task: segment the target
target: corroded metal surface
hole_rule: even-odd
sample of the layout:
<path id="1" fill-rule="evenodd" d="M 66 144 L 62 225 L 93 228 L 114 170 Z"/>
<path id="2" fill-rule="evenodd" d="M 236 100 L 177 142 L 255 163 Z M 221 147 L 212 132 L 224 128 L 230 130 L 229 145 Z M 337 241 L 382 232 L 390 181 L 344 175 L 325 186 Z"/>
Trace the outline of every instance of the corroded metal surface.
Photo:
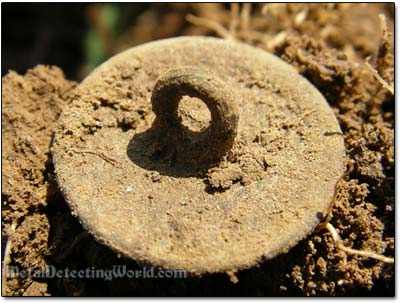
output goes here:
<path id="1" fill-rule="evenodd" d="M 178 268 L 197 273 L 231 271 L 251 267 L 263 259 L 269 259 L 289 249 L 311 232 L 328 211 L 334 196 L 336 184 L 344 170 L 344 144 L 340 129 L 333 113 L 322 95 L 294 69 L 273 55 L 240 43 L 210 38 L 184 37 L 153 42 L 130 49 L 112 58 L 98 68 L 80 84 L 71 103 L 61 116 L 52 149 L 58 183 L 72 211 L 84 226 L 99 240 L 119 252 L 136 260 L 167 268 Z M 180 125 L 178 115 L 160 124 L 153 111 L 152 96 L 156 82 L 172 71 L 180 68 L 199 69 L 216 81 L 219 93 L 226 86 L 227 94 L 223 101 L 234 109 L 214 110 L 197 87 L 191 95 L 200 98 L 209 106 L 212 118 L 210 126 L 198 132 L 186 130 L 173 131 L 172 124 Z M 238 118 L 231 121 L 234 125 L 231 135 L 214 141 L 222 147 L 214 149 L 213 137 L 221 128 L 211 131 L 219 118 L 233 111 Z M 181 111 L 181 118 L 192 116 L 189 108 Z M 157 111 L 157 117 L 163 117 L 162 111 Z M 187 90 L 175 98 L 191 91 Z"/>

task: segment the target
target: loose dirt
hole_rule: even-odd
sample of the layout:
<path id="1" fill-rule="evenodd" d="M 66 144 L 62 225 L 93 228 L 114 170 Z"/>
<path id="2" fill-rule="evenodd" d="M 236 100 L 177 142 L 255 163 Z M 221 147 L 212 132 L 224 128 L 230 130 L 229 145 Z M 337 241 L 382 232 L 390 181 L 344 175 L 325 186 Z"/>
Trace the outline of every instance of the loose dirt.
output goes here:
<path id="1" fill-rule="evenodd" d="M 393 84 L 393 56 L 391 35 L 380 29 L 379 12 L 386 15 L 389 32 L 392 32 L 394 5 L 370 5 L 348 4 L 314 5 L 277 4 L 263 7 L 234 7 L 229 11 L 220 6 L 213 6 L 212 16 L 204 10 L 188 8 L 188 11 L 207 20 L 201 28 L 204 33 L 226 35 L 273 52 L 293 66 L 320 90 L 332 107 L 344 134 L 348 162 L 346 176 L 338 185 L 330 222 L 337 230 L 347 246 L 394 257 L 394 96 L 382 84 L 364 62 L 365 56 L 371 56 L 371 65 L 389 86 Z M 53 167 L 49 157 L 50 145 L 58 116 L 69 100 L 75 84 L 64 79 L 59 68 L 38 66 L 23 76 L 11 72 L 3 78 L 2 105 L 3 165 L 2 201 L 3 247 L 6 253 L 5 261 L 22 269 L 35 269 L 47 264 L 62 268 L 109 268 L 114 264 L 123 264 L 136 268 L 137 264 L 119 256 L 93 239 L 71 215 L 65 202 L 54 184 Z M 318 230 L 289 251 L 252 269 L 240 271 L 237 275 L 239 282 L 234 285 L 224 273 L 180 280 L 170 279 L 116 279 L 112 281 L 68 279 L 8 279 L 3 288 L 3 294 L 12 295 L 265 295 L 394 295 L 394 266 L 371 259 L 347 254 L 337 249 L 330 234 L 325 230 Z M 184 25 L 180 33 L 193 30 L 193 25 Z M 147 36 L 137 43 L 146 42 Z"/>

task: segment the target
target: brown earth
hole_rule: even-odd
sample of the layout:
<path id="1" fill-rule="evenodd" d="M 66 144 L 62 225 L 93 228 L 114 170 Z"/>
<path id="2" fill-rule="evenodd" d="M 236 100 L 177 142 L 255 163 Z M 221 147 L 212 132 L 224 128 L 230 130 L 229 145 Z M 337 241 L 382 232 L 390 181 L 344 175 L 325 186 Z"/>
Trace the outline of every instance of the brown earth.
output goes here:
<path id="1" fill-rule="evenodd" d="M 380 12 L 386 15 L 389 32 L 393 32 L 394 4 L 274 4 L 263 7 L 234 6 L 230 11 L 218 4 L 188 5 L 170 5 L 170 10 L 161 10 L 157 5 L 151 14 L 158 16 L 173 15 L 170 20 L 181 20 L 189 12 L 205 19 L 188 18 L 202 27 L 177 22 L 180 30 L 155 33 L 157 20 L 143 17 L 131 31 L 136 32 L 145 27 L 149 31 L 129 44 L 138 44 L 152 39 L 195 32 L 220 35 L 244 41 L 272 52 L 295 67 L 318 88 L 332 106 L 344 134 L 348 160 L 347 174 L 338 186 L 330 223 L 334 225 L 347 246 L 394 257 L 394 97 L 376 78 L 364 62 L 365 56 L 371 56 L 371 64 L 386 81 L 393 86 L 394 65 L 391 34 L 380 30 Z M 65 80 L 61 70 L 55 67 L 38 66 L 23 76 L 11 72 L 2 79 L 2 133 L 3 137 L 2 198 L 2 243 L 6 253 L 5 262 L 23 269 L 37 269 L 46 264 L 62 268 L 109 268 L 114 264 L 124 264 L 137 268 L 133 261 L 121 258 L 89 236 L 71 215 L 65 202 L 54 184 L 53 168 L 49 153 L 50 144 L 58 116 L 67 103 L 75 83 Z M 3 295 L 205 295 L 279 295 L 394 295 L 394 265 L 359 256 L 351 255 L 337 249 L 329 232 L 320 229 L 288 252 L 255 268 L 238 272 L 238 284 L 233 284 L 225 274 L 217 274 L 180 280 L 116 279 L 112 281 L 69 279 L 9 279 L 3 285 Z"/>

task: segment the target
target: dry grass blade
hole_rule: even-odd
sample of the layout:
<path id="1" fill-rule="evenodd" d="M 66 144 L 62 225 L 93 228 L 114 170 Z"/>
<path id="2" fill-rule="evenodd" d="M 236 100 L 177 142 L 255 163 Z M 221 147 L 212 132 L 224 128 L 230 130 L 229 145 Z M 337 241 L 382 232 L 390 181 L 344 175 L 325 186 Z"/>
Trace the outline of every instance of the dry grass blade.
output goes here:
<path id="1" fill-rule="evenodd" d="M 394 89 L 391 85 L 387 83 L 387 81 L 382 78 L 379 74 L 377 70 L 372 67 L 368 61 L 369 58 L 367 58 L 365 62 L 365 63 L 368 68 L 372 73 L 375 78 L 380 82 L 382 86 L 386 89 L 393 95 L 394 95 Z"/>
<path id="2" fill-rule="evenodd" d="M 251 3 L 244 3 L 240 14 L 240 26 L 243 31 L 247 31 L 250 29 L 250 25 L 251 7 Z"/>
<path id="3" fill-rule="evenodd" d="M 230 15 L 229 32 L 232 37 L 235 37 L 239 24 L 239 4 L 237 3 L 232 3 L 231 6 Z"/>
<path id="4" fill-rule="evenodd" d="M 2 296 L 6 296 L 7 280 L 7 276 L 6 271 L 7 273 L 7 267 L 11 260 L 10 261 L 11 248 L 13 244 L 12 242 L 12 238 L 15 228 L 15 223 L 12 223 L 11 227 L 10 228 L 10 233 L 5 247 L 4 254 L 3 264 L 2 273 Z"/>
<path id="5" fill-rule="evenodd" d="M 349 254 L 362 256 L 364 257 L 371 258 L 387 263 L 394 263 L 394 258 L 392 258 L 377 254 L 373 252 L 358 250 L 347 247 L 342 243 L 342 239 L 336 231 L 333 225 L 329 223 L 326 223 L 324 227 L 329 231 L 332 236 L 337 248 Z"/>
<path id="6" fill-rule="evenodd" d="M 95 151 L 87 150 L 81 150 L 71 149 L 72 152 L 83 154 L 90 154 L 95 155 L 101 158 L 105 161 L 117 167 L 121 167 L 121 164 L 116 160 L 108 156 L 103 153 Z"/>
<path id="7" fill-rule="evenodd" d="M 233 38 L 227 29 L 224 28 L 221 24 L 216 21 L 210 19 L 199 17 L 194 16 L 194 15 L 189 14 L 186 16 L 186 20 L 194 25 L 207 28 L 213 31 L 219 36 L 226 39 L 231 39 Z"/>

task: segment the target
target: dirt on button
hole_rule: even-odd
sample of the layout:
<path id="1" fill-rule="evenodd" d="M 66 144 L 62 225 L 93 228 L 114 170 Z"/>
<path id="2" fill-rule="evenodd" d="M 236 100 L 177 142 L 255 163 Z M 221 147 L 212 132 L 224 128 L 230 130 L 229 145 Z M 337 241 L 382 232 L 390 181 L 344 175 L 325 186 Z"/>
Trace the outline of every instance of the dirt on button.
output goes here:
<path id="1" fill-rule="evenodd" d="M 212 9 L 184 8 L 197 16 L 214 20 L 228 28 L 232 15 L 234 23 L 255 30 L 242 35 L 242 31 L 237 31 L 238 39 L 274 52 L 294 66 L 314 84 L 328 100 L 335 112 L 344 133 L 349 162 L 347 175 L 339 185 L 330 223 L 334 225 L 347 245 L 360 249 L 370 250 L 394 257 L 394 98 L 364 65 L 364 57 L 371 55 L 371 64 L 389 84 L 393 82 L 393 47 L 386 53 L 384 45 L 391 45 L 394 38 L 381 35 L 378 13 L 386 14 L 389 32 L 393 32 L 394 8 L 392 4 L 269 4 L 264 7 L 253 5 L 248 13 L 237 15 L 216 4 Z M 55 295 L 276 295 L 363 295 L 394 295 L 394 266 L 358 256 L 349 255 L 337 249 L 329 233 L 324 230 L 315 233 L 288 252 L 255 268 L 238 273 L 239 282 L 233 285 L 225 275 L 211 275 L 200 279 L 194 278 L 177 281 L 136 280 L 94 281 L 69 281 L 65 279 L 39 280 L 8 280 L 6 295 L 41 295 L 45 293 Z M 55 191 L 46 207 L 32 209 L 29 191 L 35 193 L 38 186 L 30 183 L 30 175 L 14 169 L 15 165 L 8 162 L 22 184 L 29 184 L 26 197 L 21 195 L 19 207 L 17 201 L 10 198 L 20 192 L 17 186 L 5 195 L 3 186 L 3 203 L 14 206 L 23 217 L 27 228 L 20 229 L 26 239 L 31 230 L 43 230 L 42 234 L 46 236 L 49 228 L 58 231 L 47 240 L 52 252 L 46 257 L 44 251 L 37 248 L 37 243 L 15 241 L 16 245 L 24 244 L 26 250 L 59 267 L 76 266 L 83 268 L 90 266 L 105 267 L 122 262 L 116 255 L 84 234 L 79 224 L 71 217 L 63 199 Z M 5 90 L 10 74 L 3 79 L 3 183 L 7 182 L 4 171 L 8 154 L 17 154 L 25 160 L 24 152 L 13 144 L 14 138 L 6 135 L 5 129 L 12 122 L 4 122 L 4 115 L 12 114 L 11 110 L 5 107 L 4 99 L 14 99 L 15 91 Z M 4 231 L 9 234 L 14 211 L 10 211 L 11 206 L 3 207 L 2 212 Z M 215 35 L 215 29 L 185 24 L 179 33 L 195 29 L 199 32 Z M 38 100 L 34 94 L 22 99 L 18 115 L 22 113 L 24 108 Z M 153 39 L 143 31 L 138 43 Z M 16 128 L 22 133 L 29 132 L 30 128 L 18 124 Z M 49 146 L 50 136 L 37 143 L 41 146 Z M 46 92 L 41 98 L 57 99 L 52 93 Z M 19 253 L 9 254 L 11 264 L 16 264 L 15 259 Z M 238 22 L 240 16 L 249 16 L 250 22 Z M 139 22 L 132 32 L 139 32 L 144 25 Z M 47 170 L 41 170 L 41 178 L 48 178 Z M 24 264 L 25 268 L 34 268 L 38 263 Z M 49 117 L 60 112 L 55 106 Z M 17 76 L 25 81 L 33 76 Z M 43 129 L 50 129 L 51 118 Z M 39 166 L 44 167 L 48 158 L 44 157 L 43 162 Z M 183 16 L 181 7 L 176 15 Z M 35 138 L 41 136 L 41 132 L 35 132 Z M 3 234 L 3 244 L 8 240 Z M 46 219 L 38 213 L 46 213 Z M 27 220 L 28 216 L 39 218 Z M 46 227 L 45 219 L 51 223 Z M 125 264 L 134 265 L 125 260 Z M 68 248 L 68 253 L 61 253 Z"/>
<path id="2" fill-rule="evenodd" d="M 323 96 L 290 66 L 275 56 L 245 44 L 207 37 L 180 37 L 156 42 L 133 48 L 113 57 L 99 67 L 76 88 L 73 100 L 60 116 L 52 147 L 52 152 L 58 183 L 74 214 L 96 238 L 122 254 L 136 260 L 171 269 L 181 269 L 200 274 L 242 270 L 287 251 L 314 230 L 321 218 L 326 216 L 334 195 L 336 183 L 344 173 L 344 143 L 336 118 Z M 210 128 L 199 134 L 190 132 L 180 124 L 175 113 L 181 96 L 186 94 L 200 98 L 208 105 L 213 117 Z M 140 109 L 146 113 L 133 127 L 121 129 L 115 122 L 122 116 Z M 159 182 L 155 183 L 148 176 L 149 171 L 160 172 Z M 230 181 L 232 168 L 240 174 Z M 213 174 L 206 170 L 210 167 L 216 168 Z M 132 100 L 126 110 L 127 96 Z M 190 67 L 194 60 L 196 68 Z"/>

